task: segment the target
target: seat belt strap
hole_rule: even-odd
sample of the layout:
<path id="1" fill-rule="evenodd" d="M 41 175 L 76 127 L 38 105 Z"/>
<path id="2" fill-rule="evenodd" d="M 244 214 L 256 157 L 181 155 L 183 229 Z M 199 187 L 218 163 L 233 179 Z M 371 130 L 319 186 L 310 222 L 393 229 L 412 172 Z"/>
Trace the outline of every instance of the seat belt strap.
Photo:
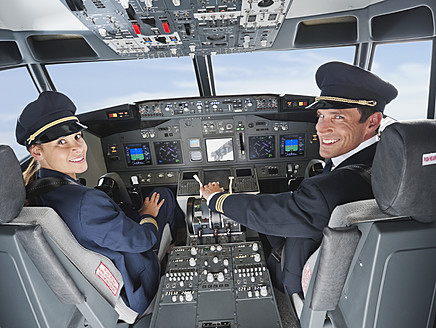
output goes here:
<path id="1" fill-rule="evenodd" d="M 33 199 L 47 193 L 60 187 L 64 185 L 72 184 L 78 185 L 78 183 L 64 177 L 47 177 L 43 178 L 40 178 L 33 181 L 26 186 L 26 199 Z"/>

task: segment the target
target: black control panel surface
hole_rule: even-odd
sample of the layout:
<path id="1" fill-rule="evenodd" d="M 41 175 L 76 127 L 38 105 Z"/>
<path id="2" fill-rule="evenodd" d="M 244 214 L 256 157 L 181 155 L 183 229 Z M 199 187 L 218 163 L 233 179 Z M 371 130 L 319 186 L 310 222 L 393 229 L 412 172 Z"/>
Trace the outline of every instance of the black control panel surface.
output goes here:
<path id="1" fill-rule="evenodd" d="M 207 327 L 225 327 L 229 328 L 238 327 L 262 328 L 267 327 L 282 327 L 273 291 L 262 248 L 260 242 L 242 242 L 240 243 L 186 246 L 173 248 L 170 254 L 166 272 L 161 281 L 150 327 L 176 327 L 180 328 Z"/>

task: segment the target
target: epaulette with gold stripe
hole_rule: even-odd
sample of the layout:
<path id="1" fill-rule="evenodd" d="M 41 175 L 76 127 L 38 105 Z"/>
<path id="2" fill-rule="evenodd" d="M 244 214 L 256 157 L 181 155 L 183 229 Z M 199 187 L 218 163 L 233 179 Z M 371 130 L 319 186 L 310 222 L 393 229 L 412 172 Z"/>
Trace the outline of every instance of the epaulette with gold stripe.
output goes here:
<path id="1" fill-rule="evenodd" d="M 221 213 L 223 213 L 223 204 L 225 199 L 231 195 L 232 194 L 226 193 L 218 197 L 218 198 L 215 205 L 215 210 Z"/>
<path id="2" fill-rule="evenodd" d="M 150 223 L 154 224 L 157 230 L 159 230 L 156 220 L 150 217 L 145 217 L 147 218 L 143 218 L 140 222 L 141 225 L 145 223 Z"/>

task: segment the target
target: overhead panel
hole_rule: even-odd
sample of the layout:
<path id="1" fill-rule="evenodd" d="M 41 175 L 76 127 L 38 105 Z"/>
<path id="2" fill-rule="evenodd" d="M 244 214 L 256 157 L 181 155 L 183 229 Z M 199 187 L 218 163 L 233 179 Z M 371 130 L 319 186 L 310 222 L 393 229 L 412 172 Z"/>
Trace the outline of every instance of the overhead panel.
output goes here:
<path id="1" fill-rule="evenodd" d="M 119 55 L 129 57 L 150 58 L 180 56 L 211 55 L 229 53 L 247 52 L 272 47 L 290 4 L 292 0 L 159 0 L 65 0 L 64 3 L 85 26 Z"/>

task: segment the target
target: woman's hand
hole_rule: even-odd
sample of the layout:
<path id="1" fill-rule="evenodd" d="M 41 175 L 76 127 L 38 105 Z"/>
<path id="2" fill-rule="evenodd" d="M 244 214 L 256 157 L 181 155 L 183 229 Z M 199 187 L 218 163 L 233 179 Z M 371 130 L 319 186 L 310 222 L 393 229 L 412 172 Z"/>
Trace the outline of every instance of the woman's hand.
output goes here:
<path id="1" fill-rule="evenodd" d="M 143 205 L 139 212 L 140 215 L 146 215 L 146 214 L 150 215 L 154 217 L 157 217 L 158 213 L 165 200 L 166 199 L 163 199 L 159 202 L 160 195 L 158 193 L 154 192 L 150 198 L 148 197 L 145 198 Z"/>
<path id="2" fill-rule="evenodd" d="M 216 192 L 221 192 L 224 190 L 219 186 L 219 182 L 213 182 L 199 188 L 203 197 L 207 200 L 210 195 Z"/>

